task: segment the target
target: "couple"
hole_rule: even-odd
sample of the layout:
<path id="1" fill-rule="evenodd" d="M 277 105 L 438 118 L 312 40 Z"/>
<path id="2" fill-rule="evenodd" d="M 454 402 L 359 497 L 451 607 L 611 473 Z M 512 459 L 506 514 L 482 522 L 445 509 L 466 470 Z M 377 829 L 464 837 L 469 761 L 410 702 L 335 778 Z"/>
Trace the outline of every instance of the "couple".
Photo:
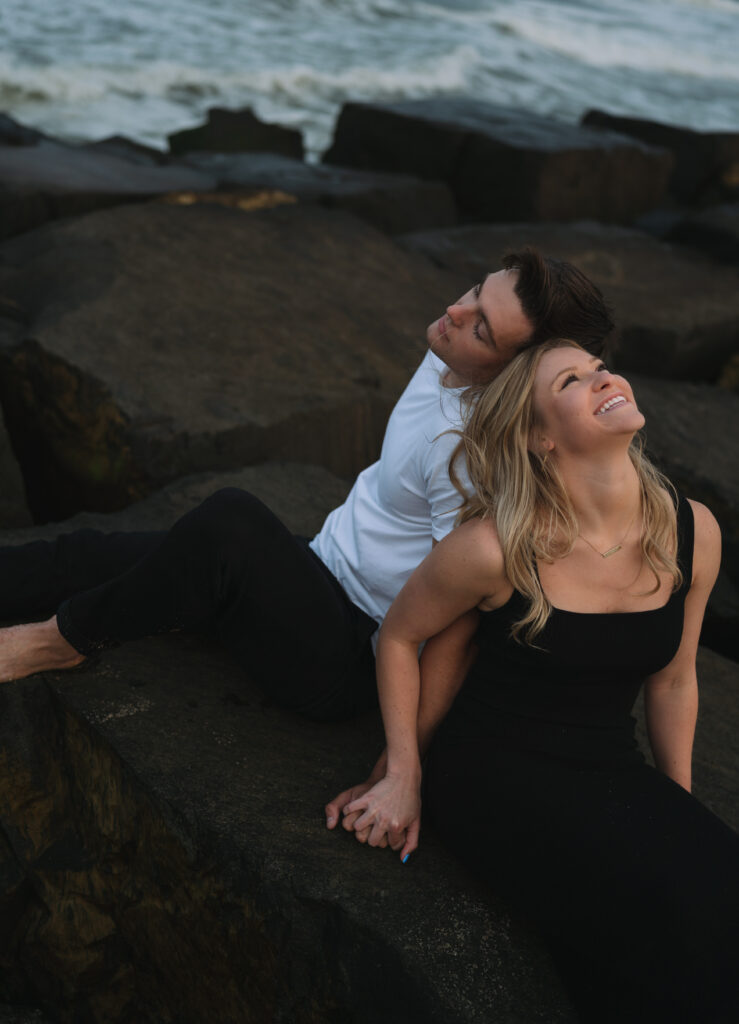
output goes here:
<path id="1" fill-rule="evenodd" d="M 340 719 L 376 702 L 374 632 L 383 618 L 375 665 L 388 746 L 368 780 L 327 805 L 327 825 L 342 823 L 370 845 L 391 845 L 405 860 L 419 840 L 422 756 L 431 744 L 423 775 L 425 813 L 451 848 L 485 881 L 533 917 L 547 938 L 584 1022 L 729 1021 L 735 1015 L 737 837 L 689 795 L 691 746 L 696 712 L 695 655 L 703 610 L 718 569 L 720 538 L 709 511 L 676 495 L 642 457 L 632 438 L 644 422 L 627 382 L 609 372 L 597 354 L 612 326 L 600 293 L 576 268 L 528 250 L 505 257 L 504 269 L 488 276 L 428 328 L 429 352 L 392 413 L 379 462 L 361 474 L 344 505 L 332 513 L 312 543 L 293 537 L 255 498 L 237 490 L 219 492 L 165 533 L 104 535 L 89 531 L 0 551 L 5 616 L 31 617 L 57 609 L 49 620 L 0 631 L 0 680 L 77 664 L 90 652 L 144 635 L 190 628 L 210 628 L 278 702 L 312 717 Z M 643 682 L 656 771 L 646 766 L 634 743 L 630 709 Z"/>

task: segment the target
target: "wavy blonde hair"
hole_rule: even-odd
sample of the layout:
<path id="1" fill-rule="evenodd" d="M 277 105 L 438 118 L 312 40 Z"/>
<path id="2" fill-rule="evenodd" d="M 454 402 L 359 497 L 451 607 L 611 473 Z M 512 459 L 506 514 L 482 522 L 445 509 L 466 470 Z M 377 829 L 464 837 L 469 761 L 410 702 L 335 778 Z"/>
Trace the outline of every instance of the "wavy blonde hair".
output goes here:
<path id="1" fill-rule="evenodd" d="M 554 348 L 571 347 L 585 351 L 575 342 L 565 339 L 554 339 L 520 353 L 489 386 L 471 391 L 465 429 L 450 461 L 449 476 L 464 498 L 457 520 L 458 524 L 474 517 L 494 519 L 504 558 L 505 573 L 511 585 L 529 601 L 526 614 L 512 625 L 511 636 L 531 645 L 546 623 L 553 609 L 541 586 L 536 566 L 538 560 L 551 561 L 569 554 L 579 533 L 579 522 L 554 462 L 529 450 L 529 440 L 538 425 L 533 400 L 534 377 L 543 355 Z M 642 555 L 654 578 L 654 586 L 643 595 L 655 594 L 661 584 L 659 572 L 671 574 L 674 588 L 679 587 L 683 576 L 677 563 L 677 530 L 674 487 L 644 456 L 641 438 L 637 435 L 628 450 L 640 483 L 644 527 L 641 539 Z M 454 468 L 458 459 L 464 456 L 474 493 L 467 495 Z"/>

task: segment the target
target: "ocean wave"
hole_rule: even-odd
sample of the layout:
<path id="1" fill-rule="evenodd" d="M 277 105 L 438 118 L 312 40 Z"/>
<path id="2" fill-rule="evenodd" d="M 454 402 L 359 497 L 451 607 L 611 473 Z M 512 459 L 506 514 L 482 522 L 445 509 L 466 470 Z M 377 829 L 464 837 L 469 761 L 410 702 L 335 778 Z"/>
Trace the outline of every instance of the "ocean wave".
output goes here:
<path id="1" fill-rule="evenodd" d="M 648 12 L 640 5 L 643 15 L 639 23 L 628 17 L 622 8 L 607 15 L 608 21 L 604 24 L 604 12 L 598 11 L 598 17 L 585 18 L 581 8 L 572 8 L 573 15 L 578 14 L 577 24 L 569 24 L 562 16 L 562 8 L 558 7 L 555 14 L 543 3 L 528 5 L 524 10 L 512 5 L 503 8 L 493 17 L 499 26 L 540 47 L 592 67 L 630 69 L 655 75 L 664 74 L 739 82 L 739 66 L 731 36 L 722 47 L 712 37 L 709 45 L 699 48 L 694 44 L 702 36 L 716 31 L 696 21 L 692 26 L 682 25 L 679 32 L 668 33 L 666 24 L 653 7 Z M 659 5 L 664 13 L 667 5 Z M 671 3 L 671 15 L 676 14 Z M 647 12 L 652 24 L 647 23 Z"/>

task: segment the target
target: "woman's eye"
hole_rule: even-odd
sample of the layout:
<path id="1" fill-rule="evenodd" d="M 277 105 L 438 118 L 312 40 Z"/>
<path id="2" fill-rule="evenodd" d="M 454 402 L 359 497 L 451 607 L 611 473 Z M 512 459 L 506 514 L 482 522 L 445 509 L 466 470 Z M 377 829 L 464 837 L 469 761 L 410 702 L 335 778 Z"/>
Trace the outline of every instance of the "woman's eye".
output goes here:
<path id="1" fill-rule="evenodd" d="M 564 379 L 561 390 L 568 386 L 570 382 L 578 380 L 577 376 L 573 373 L 571 373 Z"/>
<path id="2" fill-rule="evenodd" d="M 473 334 L 478 340 L 482 341 L 484 340 L 480 332 L 480 326 L 482 322 L 481 320 L 474 323 L 472 330 Z"/>
<path id="3" fill-rule="evenodd" d="M 605 363 L 601 362 L 597 367 L 597 371 L 600 372 L 609 372 L 608 368 Z"/>

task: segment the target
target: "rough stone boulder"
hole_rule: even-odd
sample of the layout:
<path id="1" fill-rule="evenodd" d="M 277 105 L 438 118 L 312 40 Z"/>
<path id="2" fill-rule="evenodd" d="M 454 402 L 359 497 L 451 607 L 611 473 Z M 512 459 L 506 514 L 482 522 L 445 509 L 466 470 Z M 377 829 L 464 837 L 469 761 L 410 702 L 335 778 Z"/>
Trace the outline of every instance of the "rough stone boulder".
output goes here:
<path id="1" fill-rule="evenodd" d="M 404 867 L 390 851 L 371 851 L 343 832 L 327 832 L 321 811 L 326 800 L 366 773 L 382 742 L 377 714 L 339 725 L 316 724 L 279 712 L 222 654 L 200 638 L 174 637 L 129 645 L 75 671 L 0 686 L 0 987 L 11 1002 L 38 1002 L 55 1020 L 96 1024 L 224 1021 L 257 1024 L 377 1024 L 404 1019 L 411 1024 L 571 1024 L 574 1019 L 540 942 L 492 896 L 473 883 L 425 829 L 420 849 Z M 110 529 L 160 527 L 218 486 L 239 484 L 256 492 L 296 531 L 309 535 L 347 487 L 318 467 L 264 466 L 219 477 L 192 478 L 117 514 L 77 521 Z M 63 531 L 69 523 L 0 537 L 15 542 Z"/>
<path id="2" fill-rule="evenodd" d="M 336 476 L 321 466 L 304 463 L 280 462 L 266 462 L 227 472 L 206 472 L 183 477 L 141 500 L 113 513 L 93 513 L 83 512 L 63 521 L 0 531 L 0 545 L 16 545 L 39 539 L 47 540 L 77 529 L 96 529 L 104 532 L 166 530 L 179 518 L 222 487 L 235 487 L 252 492 L 269 506 L 293 533 L 311 537 L 319 531 L 327 514 L 343 502 L 352 482 Z"/>
<path id="3" fill-rule="evenodd" d="M 22 475 L 13 451 L 5 428 L 4 419 L 0 411 L 0 528 L 29 525 L 31 521 L 30 513 L 26 504 L 25 493 Z"/>
<path id="4" fill-rule="evenodd" d="M 689 245 L 703 252 L 715 260 L 734 265 L 739 264 L 739 202 L 706 208 L 676 220 L 668 230 L 665 237 L 669 240 Z"/>
<path id="5" fill-rule="evenodd" d="M 5 243 L 0 249 L 0 294 L 15 305 L 15 319 L 0 319 L 1 396 L 9 432 L 25 474 L 29 501 L 36 517 L 61 518 L 83 508 L 111 511 L 188 472 L 238 467 L 272 457 L 317 462 L 348 477 L 377 457 L 388 413 L 423 353 L 425 327 L 463 287 L 456 275 L 440 271 L 351 216 L 310 206 L 293 205 L 251 214 L 213 206 L 182 207 L 153 204 L 121 207 L 56 224 Z"/>
<path id="6" fill-rule="evenodd" d="M 491 221 L 596 219 L 607 222 L 626 222 L 661 202 L 672 166 L 672 155 L 615 133 L 606 134 L 523 111 L 467 99 L 435 98 L 388 104 L 345 104 L 338 119 L 333 145 L 323 159 L 329 163 L 410 174 L 447 181 L 454 193 L 460 210 L 470 219 Z"/>
<path id="7" fill-rule="evenodd" d="M 420 233 L 400 239 L 404 245 L 431 258 L 441 268 L 457 271 L 462 277 L 473 278 L 499 266 L 501 252 L 533 243 L 547 254 L 573 262 L 600 287 L 616 312 L 616 367 L 661 376 L 714 381 L 736 348 L 739 335 L 739 293 L 734 269 L 714 266 L 704 258 L 681 247 L 664 243 L 631 229 L 587 223 L 571 224 L 477 225 Z"/>
<path id="8" fill-rule="evenodd" d="M 639 140 L 651 146 L 662 147 L 674 155 L 674 166 L 669 185 L 671 194 L 682 203 L 714 202 L 739 197 L 739 132 L 701 132 L 677 126 L 637 118 L 614 115 L 598 110 L 590 110 L 582 117 L 582 124 L 588 127 L 619 133 Z"/>
<path id="9" fill-rule="evenodd" d="M 213 108 L 208 111 L 208 121 L 203 125 L 168 135 L 170 151 L 174 154 L 181 154 L 197 150 L 205 150 L 217 152 L 271 152 L 298 159 L 303 158 L 303 144 L 301 131 L 266 123 L 257 118 L 249 108 L 236 111 L 222 108 Z"/>
<path id="10" fill-rule="evenodd" d="M 0 137 L 0 239 L 28 231 L 48 221 L 180 190 L 203 191 L 214 187 L 214 181 L 202 173 L 186 167 L 161 167 L 131 160 L 130 153 L 123 156 L 86 147 L 66 145 L 42 136 L 29 135 L 18 125 L 17 142 L 3 145 L 3 137 L 13 138 L 10 129 Z"/>
<path id="11" fill-rule="evenodd" d="M 220 189 L 230 192 L 245 189 L 259 190 L 270 189 L 277 190 L 304 202 L 312 202 L 330 208 L 346 210 L 390 234 L 398 234 L 434 226 L 443 227 L 455 224 L 457 220 L 454 198 L 448 186 L 441 182 L 424 180 L 406 175 L 386 174 L 322 165 L 314 165 L 268 153 L 233 154 L 211 153 L 192 153 L 182 158 L 183 163 L 216 179 Z"/>

